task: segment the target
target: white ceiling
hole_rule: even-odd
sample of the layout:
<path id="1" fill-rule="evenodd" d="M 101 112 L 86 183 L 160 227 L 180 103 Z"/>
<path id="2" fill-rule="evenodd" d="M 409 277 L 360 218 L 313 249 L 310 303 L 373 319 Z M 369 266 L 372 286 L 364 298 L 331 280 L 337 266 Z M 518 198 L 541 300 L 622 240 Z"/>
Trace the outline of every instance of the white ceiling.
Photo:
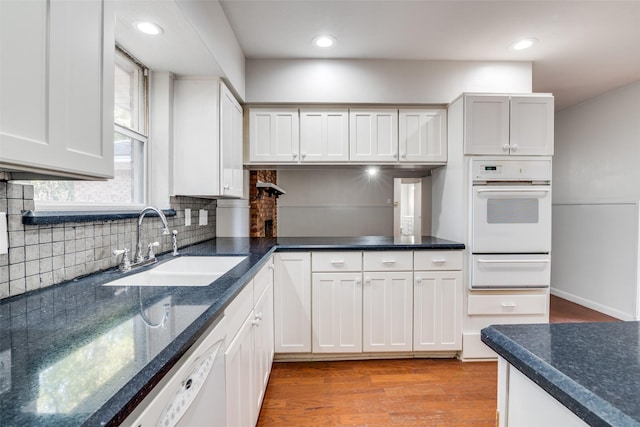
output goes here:
<path id="1" fill-rule="evenodd" d="M 616 1 L 513 1 L 354 0 L 220 0 L 246 58 L 348 58 L 442 60 L 504 60 L 533 62 L 533 89 L 537 92 L 552 92 L 556 97 L 556 109 L 563 109 L 640 78 L 640 0 Z M 173 1 L 137 1 L 119 1 L 117 38 L 125 40 L 122 32 L 130 31 L 131 26 L 120 21 L 133 18 L 133 8 L 151 14 L 160 9 L 162 14 L 168 14 L 185 33 L 177 36 L 167 30 L 164 39 L 177 38 L 173 43 L 167 41 L 181 56 L 170 65 L 165 63 L 174 51 L 165 46 L 158 47 L 148 60 L 132 49 L 143 62 L 181 74 L 206 74 L 217 65 L 206 60 L 206 48 L 195 52 L 184 49 L 185 41 L 180 38 L 198 38 L 190 35 Z M 311 46 L 311 40 L 320 33 L 329 33 L 337 39 L 337 45 L 329 50 L 320 50 Z M 510 43 L 525 37 L 536 37 L 540 42 L 528 50 L 518 52 L 509 50 Z"/>

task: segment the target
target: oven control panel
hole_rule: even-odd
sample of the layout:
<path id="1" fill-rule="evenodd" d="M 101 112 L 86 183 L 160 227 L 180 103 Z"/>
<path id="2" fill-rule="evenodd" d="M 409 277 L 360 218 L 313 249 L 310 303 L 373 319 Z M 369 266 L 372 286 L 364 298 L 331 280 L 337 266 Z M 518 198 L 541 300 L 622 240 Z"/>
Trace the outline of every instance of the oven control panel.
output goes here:
<path id="1" fill-rule="evenodd" d="M 551 180 L 551 159 L 508 159 L 471 159 L 472 180 L 485 182 L 490 181 L 540 181 L 547 182 Z"/>

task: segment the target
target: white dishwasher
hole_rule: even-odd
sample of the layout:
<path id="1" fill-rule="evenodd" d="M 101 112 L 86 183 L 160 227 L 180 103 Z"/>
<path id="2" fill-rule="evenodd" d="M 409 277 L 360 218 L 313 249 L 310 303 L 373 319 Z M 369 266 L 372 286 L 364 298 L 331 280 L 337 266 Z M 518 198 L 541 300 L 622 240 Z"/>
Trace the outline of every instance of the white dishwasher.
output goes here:
<path id="1" fill-rule="evenodd" d="M 226 335 L 225 317 L 192 346 L 178 363 L 171 370 L 125 421 L 121 426 L 144 427 L 187 427 L 202 426 L 221 427 L 226 425 L 224 342 Z"/>

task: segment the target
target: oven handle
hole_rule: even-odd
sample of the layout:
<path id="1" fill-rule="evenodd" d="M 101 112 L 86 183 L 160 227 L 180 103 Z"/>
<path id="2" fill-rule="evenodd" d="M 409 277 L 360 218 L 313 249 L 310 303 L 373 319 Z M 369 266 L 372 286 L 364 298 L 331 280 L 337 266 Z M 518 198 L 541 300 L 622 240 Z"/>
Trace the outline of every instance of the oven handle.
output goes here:
<path id="1" fill-rule="evenodd" d="M 524 259 L 520 260 L 516 259 L 502 260 L 488 260 L 478 259 L 477 262 L 480 263 L 494 263 L 498 264 L 509 263 L 548 263 L 551 261 L 547 259 L 534 260 L 532 259 Z"/>
<path id="2" fill-rule="evenodd" d="M 500 193 L 504 192 L 515 193 L 521 193 L 525 192 L 529 193 L 548 192 L 552 191 L 551 190 L 547 188 L 542 188 L 540 189 L 516 189 L 518 190 L 510 189 L 478 189 L 477 192 L 480 193 Z"/>

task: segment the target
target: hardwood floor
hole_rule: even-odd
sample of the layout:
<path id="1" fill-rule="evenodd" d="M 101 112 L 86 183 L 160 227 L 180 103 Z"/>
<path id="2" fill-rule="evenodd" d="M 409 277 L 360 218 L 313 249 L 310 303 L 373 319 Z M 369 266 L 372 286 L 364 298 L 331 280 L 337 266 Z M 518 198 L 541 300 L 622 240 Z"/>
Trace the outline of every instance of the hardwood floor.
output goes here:
<path id="1" fill-rule="evenodd" d="M 258 426 L 352 426 L 356 425 L 381 426 L 495 426 L 497 370 L 495 362 L 465 363 L 452 359 L 407 359 L 391 360 L 274 363 Z"/>
<path id="2" fill-rule="evenodd" d="M 566 300 L 552 295 L 550 301 L 550 314 L 549 323 L 564 323 L 587 322 L 605 322 L 618 321 L 620 320 Z"/>
<path id="3" fill-rule="evenodd" d="M 399 360 L 343 361 L 326 362 L 274 363 L 266 394 L 258 422 L 258 426 L 292 427 L 299 426 L 495 426 L 497 370 L 496 362 L 473 362 L 465 363 L 452 359 L 404 359 Z M 559 298 L 552 296 L 550 306 L 550 322 L 616 321 L 616 319 Z"/>

